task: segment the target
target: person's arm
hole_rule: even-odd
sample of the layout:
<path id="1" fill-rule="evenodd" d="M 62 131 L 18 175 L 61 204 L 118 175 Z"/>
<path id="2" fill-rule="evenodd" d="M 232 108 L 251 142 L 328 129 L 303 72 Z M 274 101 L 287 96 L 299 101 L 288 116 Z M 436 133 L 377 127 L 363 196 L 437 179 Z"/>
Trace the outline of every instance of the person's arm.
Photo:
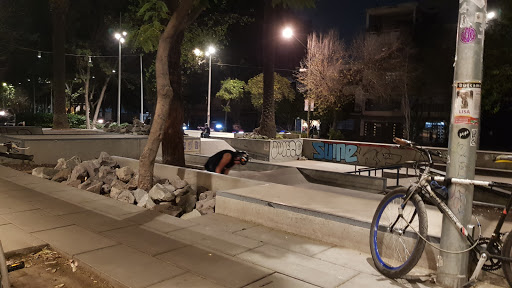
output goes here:
<path id="1" fill-rule="evenodd" d="M 222 158 L 218 165 L 217 166 L 215 170 L 215 172 L 221 174 L 225 166 L 230 162 L 232 157 L 230 153 L 225 153 Z M 227 172 L 229 173 L 229 168 Z"/>

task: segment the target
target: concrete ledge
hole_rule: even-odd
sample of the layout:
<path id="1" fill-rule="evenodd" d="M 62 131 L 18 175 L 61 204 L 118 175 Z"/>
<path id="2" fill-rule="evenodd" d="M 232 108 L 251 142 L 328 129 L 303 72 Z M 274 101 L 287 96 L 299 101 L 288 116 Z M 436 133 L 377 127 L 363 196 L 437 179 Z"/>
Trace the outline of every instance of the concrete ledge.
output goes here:
<path id="1" fill-rule="evenodd" d="M 358 198 L 354 196 L 362 193 L 347 189 L 347 195 L 342 195 L 274 184 L 263 186 L 217 192 L 216 213 L 222 214 L 263 225 L 272 228 L 307 237 L 324 241 L 366 253 L 370 253 L 369 246 L 369 236 L 372 217 L 377 206 L 383 196 L 364 193 Z M 441 222 L 441 214 L 431 206 L 428 210 L 429 218 L 429 240 L 437 244 L 440 242 Z M 436 269 L 437 250 L 427 245 L 423 256 L 418 266 L 432 270 Z"/>
<path id="2" fill-rule="evenodd" d="M 380 177 L 373 177 L 361 175 L 323 171 L 304 168 L 297 168 L 306 179 L 310 182 L 320 184 L 353 189 L 367 192 L 378 193 L 385 191 L 387 187 L 387 179 Z"/>
<path id="3" fill-rule="evenodd" d="M 33 126 L 4 126 L 0 127 L 0 134 L 17 135 L 42 135 L 43 131 L 41 127 Z"/>

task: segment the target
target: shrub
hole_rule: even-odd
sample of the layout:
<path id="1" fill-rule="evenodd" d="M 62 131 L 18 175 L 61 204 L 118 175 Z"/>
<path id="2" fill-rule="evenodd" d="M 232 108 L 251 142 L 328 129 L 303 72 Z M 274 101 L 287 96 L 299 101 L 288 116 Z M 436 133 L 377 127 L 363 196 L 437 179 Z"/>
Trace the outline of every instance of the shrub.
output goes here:
<path id="1" fill-rule="evenodd" d="M 78 128 L 85 129 L 86 121 L 86 119 L 84 115 L 70 114 L 68 114 L 68 119 L 70 126 L 70 128 Z M 83 127 L 83 128 L 81 127 L 82 125 Z"/>
<path id="2" fill-rule="evenodd" d="M 332 140 L 342 140 L 344 139 L 343 134 L 341 131 L 333 128 L 332 127 L 329 131 L 329 139 Z"/>
<path id="3" fill-rule="evenodd" d="M 53 124 L 53 114 L 49 113 L 20 113 L 16 115 L 16 122 L 22 122 L 24 121 L 26 126 L 38 126 L 44 128 L 51 128 Z"/>

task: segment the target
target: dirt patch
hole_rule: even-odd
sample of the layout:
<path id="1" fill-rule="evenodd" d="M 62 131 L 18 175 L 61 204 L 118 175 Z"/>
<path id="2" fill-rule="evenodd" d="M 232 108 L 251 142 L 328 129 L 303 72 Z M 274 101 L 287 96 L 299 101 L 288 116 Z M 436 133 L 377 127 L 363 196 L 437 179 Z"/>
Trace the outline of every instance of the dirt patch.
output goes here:
<path id="1" fill-rule="evenodd" d="M 98 276 L 81 267 L 79 263 L 66 258 L 51 249 L 46 248 L 39 252 L 24 256 L 19 256 L 8 259 L 8 264 L 14 262 L 21 261 L 25 261 L 25 268 L 9 273 L 9 277 L 12 288 L 40 288 L 44 287 L 55 288 L 87 288 L 91 287 L 98 288 L 114 288 L 109 283 Z"/>
<path id="2" fill-rule="evenodd" d="M 40 167 L 45 167 L 54 168 L 55 166 L 56 165 L 48 164 L 36 164 L 32 162 L 24 161 L 23 160 L 24 163 L 15 164 L 13 163 L 6 163 L 0 164 L 0 165 L 4 166 L 23 172 L 30 174 L 31 174 L 33 169 Z"/>

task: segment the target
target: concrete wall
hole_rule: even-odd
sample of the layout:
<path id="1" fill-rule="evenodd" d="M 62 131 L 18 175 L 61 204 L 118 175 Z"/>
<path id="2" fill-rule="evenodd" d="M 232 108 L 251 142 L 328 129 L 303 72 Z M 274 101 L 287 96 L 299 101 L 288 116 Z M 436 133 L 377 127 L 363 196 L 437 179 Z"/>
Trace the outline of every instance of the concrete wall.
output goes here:
<path id="1" fill-rule="evenodd" d="M 420 154 L 412 149 L 404 149 L 392 144 L 382 144 L 359 142 L 340 141 L 328 140 L 303 139 L 302 155 L 309 159 L 313 160 L 344 163 L 372 167 L 378 167 L 404 163 L 408 161 L 418 160 Z M 493 160 L 497 155 L 507 154 L 512 156 L 512 153 L 488 151 L 478 150 L 476 164 L 477 168 L 508 170 L 512 171 L 512 163 L 494 163 Z M 445 156 L 447 153 L 447 148 L 429 147 L 425 147 L 441 151 Z"/>
<path id="2" fill-rule="evenodd" d="M 31 126 L 5 126 L 0 127 L 0 134 L 17 135 L 42 135 L 43 131 L 41 127 Z"/>
<path id="3" fill-rule="evenodd" d="M 303 139 L 294 139 L 272 140 L 250 139 L 234 138 L 232 139 L 224 139 L 229 145 L 238 150 L 243 150 L 248 152 L 251 158 L 272 162 L 278 162 L 290 160 L 296 160 L 302 155 L 303 143 Z"/>
<path id="4" fill-rule="evenodd" d="M 176 175 L 185 180 L 196 190 L 198 186 L 202 186 L 214 191 L 228 190 L 263 185 L 268 184 L 260 181 L 255 181 L 247 179 L 238 178 L 225 175 L 191 169 L 168 165 L 160 164 L 156 163 L 154 167 L 154 175 L 163 178 L 167 178 L 171 175 Z M 138 170 L 139 161 L 138 160 L 121 157 L 113 156 L 120 166 L 128 166 L 132 168 L 136 171 Z"/>
<path id="5" fill-rule="evenodd" d="M 147 142 L 147 136 L 111 134 L 105 135 L 1 135 L 0 138 L 1 142 L 11 141 L 15 142 L 21 147 L 30 147 L 29 149 L 20 151 L 19 153 L 33 155 L 35 164 L 55 164 L 59 158 L 64 158 L 68 159 L 74 156 L 78 156 L 83 160 L 88 160 L 97 158 L 101 152 L 106 152 L 111 155 L 119 156 L 137 159 L 139 158 Z M 200 138 L 186 137 L 184 146 L 187 153 L 199 153 L 200 149 Z M 161 148 L 159 152 L 161 156 Z"/>

